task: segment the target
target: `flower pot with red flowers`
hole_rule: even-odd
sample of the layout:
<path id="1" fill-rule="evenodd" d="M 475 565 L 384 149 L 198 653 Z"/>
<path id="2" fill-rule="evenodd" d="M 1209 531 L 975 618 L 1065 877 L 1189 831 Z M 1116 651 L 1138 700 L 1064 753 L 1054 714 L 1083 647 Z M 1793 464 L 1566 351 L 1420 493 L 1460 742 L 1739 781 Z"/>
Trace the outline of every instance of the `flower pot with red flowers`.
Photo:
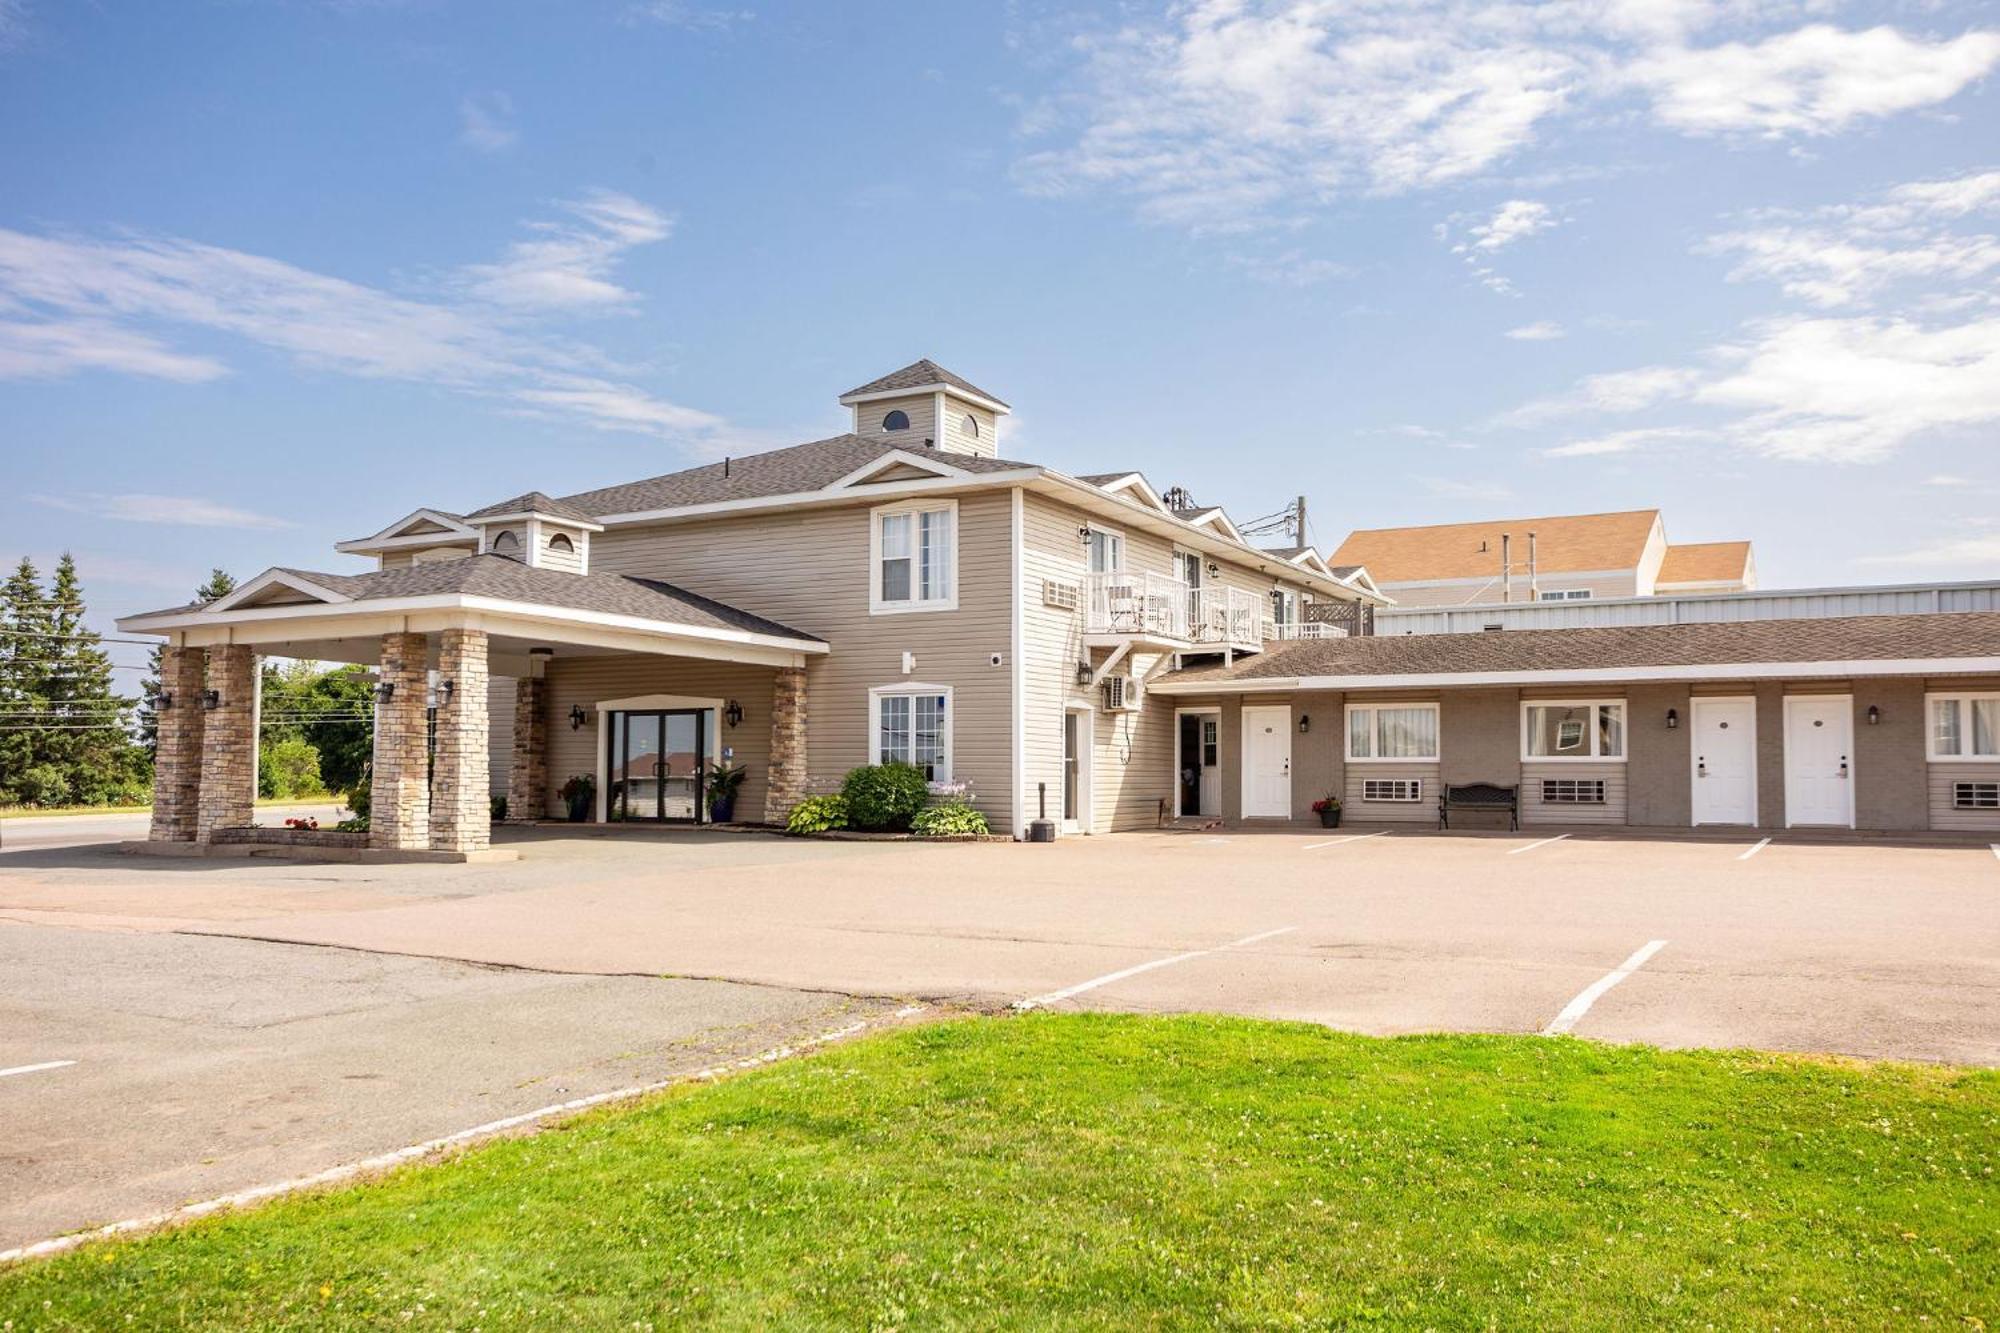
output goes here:
<path id="1" fill-rule="evenodd" d="M 1331 793 L 1314 802 L 1311 808 L 1319 817 L 1322 827 L 1330 829 L 1340 827 L 1342 804 L 1339 797 Z"/>

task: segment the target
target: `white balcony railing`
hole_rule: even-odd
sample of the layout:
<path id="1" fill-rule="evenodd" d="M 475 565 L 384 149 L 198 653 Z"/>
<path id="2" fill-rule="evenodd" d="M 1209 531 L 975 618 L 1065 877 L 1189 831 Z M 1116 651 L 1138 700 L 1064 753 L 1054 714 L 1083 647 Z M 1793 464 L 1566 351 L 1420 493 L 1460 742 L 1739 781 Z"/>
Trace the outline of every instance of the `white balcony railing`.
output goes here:
<path id="1" fill-rule="evenodd" d="M 1092 634 L 1133 635 L 1209 644 L 1251 646 L 1274 639 L 1331 637 L 1341 632 L 1336 627 L 1316 624 L 1278 625 L 1270 618 L 1270 599 L 1246 590 L 1220 587 L 1194 588 L 1168 575 L 1137 571 L 1088 572 L 1085 577 L 1085 632 Z"/>
<path id="2" fill-rule="evenodd" d="M 1266 619 L 1263 625 L 1263 637 L 1265 641 L 1305 639 L 1323 639 L 1347 637 L 1348 632 L 1344 627 L 1317 622 L 1277 623 Z"/>

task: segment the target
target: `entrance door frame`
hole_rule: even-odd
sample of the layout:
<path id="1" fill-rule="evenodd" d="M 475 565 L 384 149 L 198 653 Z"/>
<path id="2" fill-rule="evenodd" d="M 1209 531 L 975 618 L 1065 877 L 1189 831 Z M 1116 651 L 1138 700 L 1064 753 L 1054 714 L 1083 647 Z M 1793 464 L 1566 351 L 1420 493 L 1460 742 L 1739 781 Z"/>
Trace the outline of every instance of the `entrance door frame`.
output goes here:
<path id="1" fill-rule="evenodd" d="M 1220 720 L 1223 711 L 1219 704 L 1175 708 L 1173 738 L 1171 749 L 1171 789 L 1174 794 L 1174 817 L 1185 817 L 1180 809 L 1182 788 L 1181 773 L 1182 768 L 1181 741 L 1183 718 L 1190 716 L 1211 716 L 1216 718 L 1218 741 L 1216 798 L 1220 807 L 1222 794 L 1221 785 Z M 1212 813 L 1198 817 L 1219 818 L 1223 812 L 1219 808 Z"/>
<path id="2" fill-rule="evenodd" d="M 660 694 L 631 697 L 600 700 L 590 705 L 595 711 L 595 750 L 594 767 L 597 779 L 594 800 L 594 818 L 599 824 L 607 823 L 607 816 L 611 755 L 609 717 L 613 712 L 647 712 L 703 709 L 714 710 L 705 727 L 703 763 L 712 765 L 719 759 L 722 699 Z M 553 717 L 548 725 L 556 725 Z"/>
<path id="3" fill-rule="evenodd" d="M 1066 729 L 1070 715 L 1078 717 L 1079 745 L 1077 780 L 1079 801 L 1077 818 L 1072 820 L 1061 817 L 1061 798 L 1059 793 L 1058 830 L 1065 834 L 1088 834 L 1094 832 L 1095 797 L 1093 756 L 1095 748 L 1096 708 L 1091 702 L 1071 698 L 1064 706 L 1064 725 Z"/>
<path id="4" fill-rule="evenodd" d="M 1858 766 L 1855 760 L 1855 736 L 1852 694 L 1787 694 L 1783 699 L 1783 749 L 1785 757 L 1785 827 L 1855 828 L 1856 824 L 1856 786 Z M 1792 722 L 1795 704 L 1836 702 L 1843 703 L 1842 715 L 1845 721 L 1847 742 L 1846 761 L 1847 768 L 1845 824 L 1799 825 L 1794 817 L 1791 783 L 1796 775 L 1792 759 Z"/>
<path id="5" fill-rule="evenodd" d="M 1246 705 L 1241 708 L 1240 739 L 1239 812 L 1244 819 L 1291 819 L 1292 776 L 1290 766 L 1292 755 L 1292 705 L 1286 704 Z M 1253 778 L 1251 761 L 1252 755 L 1249 737 L 1256 715 L 1264 713 L 1281 714 L 1283 720 L 1278 732 L 1285 740 L 1284 756 L 1286 764 L 1283 776 L 1286 795 L 1285 808 L 1277 813 L 1251 813 L 1249 797 Z"/>
<path id="6" fill-rule="evenodd" d="M 1757 702 L 1754 694 L 1738 695 L 1695 695 L 1690 697 L 1689 751 L 1690 813 L 1690 827 L 1758 827 L 1761 817 L 1761 791 L 1758 759 Z M 1701 734 L 1699 712 L 1704 705 L 1717 703 L 1748 704 L 1750 717 L 1749 773 L 1750 819 L 1743 825 L 1714 823 L 1703 825 L 1696 817 L 1701 776 L 1698 755 Z"/>

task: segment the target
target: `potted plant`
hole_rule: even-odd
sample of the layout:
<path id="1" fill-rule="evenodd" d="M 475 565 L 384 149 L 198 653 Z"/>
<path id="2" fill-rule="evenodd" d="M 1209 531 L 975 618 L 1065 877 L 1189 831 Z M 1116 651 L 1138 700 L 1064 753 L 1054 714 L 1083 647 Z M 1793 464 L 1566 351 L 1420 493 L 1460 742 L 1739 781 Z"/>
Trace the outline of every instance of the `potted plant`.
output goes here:
<path id="1" fill-rule="evenodd" d="M 747 768 L 730 764 L 725 761 L 718 761 L 710 767 L 707 777 L 707 802 L 710 821 L 716 823 L 732 823 L 736 795 L 747 777 Z"/>
<path id="2" fill-rule="evenodd" d="M 576 774 L 569 777 L 559 790 L 559 795 L 566 803 L 569 822 L 586 822 L 592 813 L 595 786 L 594 777 L 588 774 Z"/>
<path id="3" fill-rule="evenodd" d="M 1339 827 L 1341 821 L 1342 803 L 1337 795 L 1330 793 L 1313 803 L 1311 808 L 1319 817 L 1322 827 L 1330 829 Z"/>

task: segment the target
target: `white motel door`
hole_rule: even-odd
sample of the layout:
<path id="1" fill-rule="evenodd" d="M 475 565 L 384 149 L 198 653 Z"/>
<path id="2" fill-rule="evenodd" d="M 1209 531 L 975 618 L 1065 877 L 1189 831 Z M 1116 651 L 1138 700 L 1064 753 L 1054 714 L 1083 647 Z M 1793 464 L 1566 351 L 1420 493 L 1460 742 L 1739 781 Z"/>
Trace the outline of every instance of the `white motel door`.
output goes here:
<path id="1" fill-rule="evenodd" d="M 1852 805 L 1852 698 L 1844 696 L 1796 697 L 1786 699 L 1785 775 L 1787 824 L 1848 827 L 1853 824 Z"/>
<path id="2" fill-rule="evenodd" d="M 1291 813 L 1290 738 L 1290 708 L 1286 706 L 1255 706 L 1242 709 L 1243 744 L 1242 813 L 1244 817 L 1289 817 Z"/>
<path id="3" fill-rule="evenodd" d="M 1757 821 L 1757 795 L 1755 761 L 1755 705 L 1751 699 L 1694 699 L 1691 704 L 1692 823 L 1754 825 Z"/>

